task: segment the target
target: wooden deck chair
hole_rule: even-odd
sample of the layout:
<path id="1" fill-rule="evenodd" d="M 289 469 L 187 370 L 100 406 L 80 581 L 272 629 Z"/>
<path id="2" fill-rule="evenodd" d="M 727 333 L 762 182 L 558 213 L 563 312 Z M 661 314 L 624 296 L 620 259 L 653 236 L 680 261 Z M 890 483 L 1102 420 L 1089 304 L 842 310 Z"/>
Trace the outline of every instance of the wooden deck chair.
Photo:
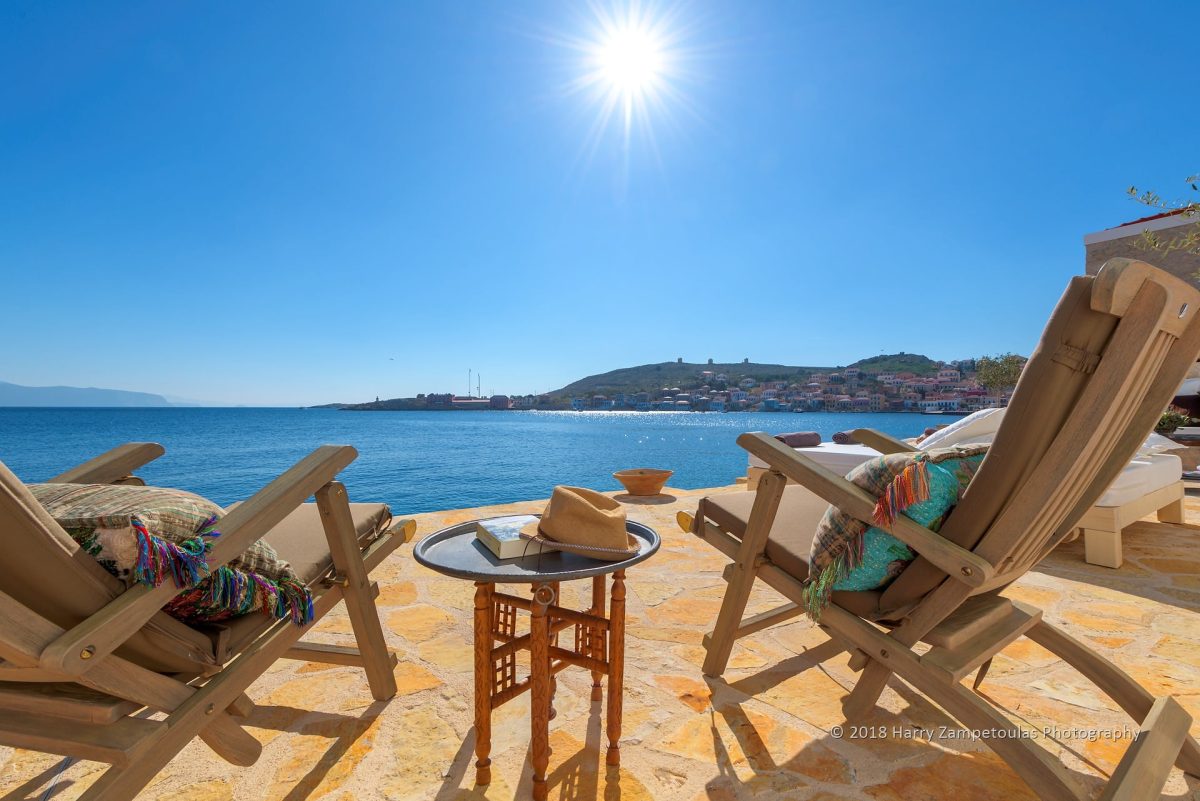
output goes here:
<path id="1" fill-rule="evenodd" d="M 937 534 L 900 515 L 890 531 L 920 555 L 884 590 L 836 593 L 820 618 L 820 627 L 851 654 L 850 666 L 861 673 L 842 707 L 852 721 L 873 710 L 889 677 L 896 673 L 972 730 L 992 729 L 1011 734 L 986 741 L 1042 798 L 1067 801 L 1086 797 L 1065 767 L 971 689 L 959 681 L 976 670 L 976 689 L 993 656 L 1023 634 L 1074 666 L 1142 726 L 1110 780 L 1103 799 L 1157 799 L 1172 764 L 1200 777 L 1200 747 L 1188 734 L 1191 718 L 1173 698 L 1155 698 L 1127 673 L 1063 631 L 1045 622 L 1039 609 L 1004 597 L 1003 591 L 1067 536 L 1144 440 L 1200 350 L 1200 291 L 1142 262 L 1114 258 L 1094 277 L 1076 277 L 1069 284 L 1020 380 L 995 441 L 959 504 Z M 829 503 L 864 521 L 872 521 L 875 497 L 763 433 L 741 435 L 739 444 L 771 466 L 755 492 L 735 492 L 703 498 L 695 516 L 680 514 L 680 523 L 734 560 L 725 573 L 728 584 L 713 632 L 705 638 L 705 675 L 723 674 L 735 640 L 800 614 L 811 542 L 820 517 Z M 742 619 L 754 579 L 760 579 L 791 601 L 775 610 Z M 878 433 L 863 441 L 891 453 L 910 447 Z M 918 641 L 932 646 L 922 654 L 913 649 Z"/>
<path id="2" fill-rule="evenodd" d="M 169 581 L 156 588 L 138 584 L 127 589 L 76 544 L 2 463 L 0 472 L 0 650 L 0 744 L 104 762 L 112 765 L 80 798 L 119 801 L 133 798 L 185 745 L 198 736 L 226 761 L 246 767 L 260 756 L 261 744 L 239 722 L 254 709 L 244 691 L 278 659 L 288 658 L 363 667 L 374 699 L 385 700 L 396 694 L 395 655 L 388 651 L 373 600 L 378 590 L 367 574 L 416 530 L 411 519 L 394 524 L 384 504 L 349 504 L 344 486 L 333 479 L 358 455 L 351 446 L 322 446 L 223 517 L 207 558 L 210 569 L 223 565 L 264 535 L 313 592 L 314 622 L 303 626 L 254 613 L 203 629 L 187 625 L 159 611 L 179 590 Z M 131 483 L 133 470 L 164 453 L 159 444 L 135 443 L 121 446 L 51 481 L 76 483 Z M 350 648 L 301 642 L 301 635 L 344 599 L 358 647 Z M 303 503 L 315 494 L 316 504 Z"/>

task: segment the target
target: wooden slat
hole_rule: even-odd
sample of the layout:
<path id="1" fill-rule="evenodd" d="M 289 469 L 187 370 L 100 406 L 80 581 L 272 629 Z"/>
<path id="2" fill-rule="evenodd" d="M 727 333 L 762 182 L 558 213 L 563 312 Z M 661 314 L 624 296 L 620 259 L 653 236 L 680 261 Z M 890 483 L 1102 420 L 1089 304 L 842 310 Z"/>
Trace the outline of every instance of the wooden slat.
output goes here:
<path id="1" fill-rule="evenodd" d="M 1003 619 L 1009 614 L 1012 604 L 1008 599 L 997 595 L 989 594 L 969 598 L 950 615 L 920 639 L 931 645 L 952 649 Z"/>
<path id="2" fill-rule="evenodd" d="M 111 483 L 126 476 L 147 463 L 163 455 L 165 449 L 157 443 L 127 443 L 112 449 L 76 467 L 50 479 L 48 483 Z"/>
<path id="3" fill-rule="evenodd" d="M 936 646 L 920 658 L 922 664 L 945 672 L 955 683 L 984 663 L 1039 622 L 1042 615 L 1042 610 L 1013 601 L 1006 615 L 1001 619 L 989 625 L 974 636 L 961 642 L 954 648 Z"/>
<path id="4" fill-rule="evenodd" d="M 1099 801 L 1141 801 L 1158 797 L 1191 726 L 1191 717 L 1172 697 L 1162 697 L 1155 701 L 1140 730 L 1118 765 Z"/>
<path id="5" fill-rule="evenodd" d="M 333 664 L 358 667 L 364 667 L 364 660 L 358 648 L 327 644 L 301 641 L 297 643 L 284 653 L 283 658 L 320 663 Z M 394 668 L 398 662 L 395 652 L 389 652 L 391 667 Z"/>
<path id="6" fill-rule="evenodd" d="M 913 452 L 919 450 L 915 445 L 900 440 L 885 433 L 870 429 L 861 428 L 852 430 L 851 434 L 856 441 L 882 454 L 901 453 Z"/>
<path id="7" fill-rule="evenodd" d="M 774 609 L 753 615 L 743 619 L 737 631 L 737 638 L 741 638 L 802 615 L 804 611 L 800 605 L 790 602 Z"/>
<path id="8" fill-rule="evenodd" d="M 706 647 L 706 655 L 702 668 L 706 676 L 720 676 L 726 668 L 755 578 L 786 486 L 786 477 L 780 472 L 772 469 L 763 476 L 756 491 L 743 537 L 737 548 L 735 559 L 736 571 L 729 580 L 717 618 Z M 776 444 L 783 445 L 772 438 Z"/>
<path id="9" fill-rule="evenodd" d="M 11 682 L 0 682 L 0 718 L 10 712 L 19 712 L 86 723 L 112 723 L 140 709 L 141 705 L 71 683 Z"/>
<path id="10" fill-rule="evenodd" d="M 373 697 L 377 700 L 387 700 L 395 695 L 397 687 L 393 670 L 397 659 L 387 648 L 377 610 L 369 592 L 370 578 L 360 550 L 345 488 L 340 482 L 332 481 L 316 491 L 315 497 L 335 570 L 345 581 L 343 592 L 346 607 Z M 399 536 L 392 534 L 390 540 L 400 540 Z"/>
<path id="11" fill-rule="evenodd" d="M 700 529 L 695 534 L 731 559 L 736 559 L 739 546 L 741 541 L 706 520 L 701 523 Z"/>
<path id="12" fill-rule="evenodd" d="M 0 717 L 0 744 L 8 746 L 64 755 L 107 763 L 121 767 L 129 765 L 166 734 L 168 728 L 165 722 L 138 718 L 126 717 L 112 723 L 96 724 L 50 718 L 28 713 L 9 712 Z"/>

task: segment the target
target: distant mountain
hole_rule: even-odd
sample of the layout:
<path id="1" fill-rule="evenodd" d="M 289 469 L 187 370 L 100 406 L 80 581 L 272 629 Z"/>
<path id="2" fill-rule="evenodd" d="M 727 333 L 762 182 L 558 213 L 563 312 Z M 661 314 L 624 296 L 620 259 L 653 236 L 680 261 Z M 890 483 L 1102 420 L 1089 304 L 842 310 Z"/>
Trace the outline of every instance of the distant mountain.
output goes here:
<path id="1" fill-rule="evenodd" d="M 63 386 L 43 387 L 28 387 L 0 381 L 0 407 L 168 407 L 173 405 L 162 396 L 157 394 L 98 388 L 84 388 Z"/>
<path id="2" fill-rule="evenodd" d="M 619 369 L 581 379 L 548 394 L 552 396 L 587 396 L 595 394 L 633 393 L 694 384 L 698 373 L 705 370 L 726 375 L 731 383 L 747 377 L 759 382 L 777 380 L 801 382 L 812 372 L 828 372 L 846 368 L 823 366 L 793 366 L 745 362 L 735 363 L 689 363 L 675 361 Z M 900 353 L 867 358 L 846 366 L 877 372 L 911 372 L 919 376 L 937 372 L 939 363 L 921 355 Z"/>

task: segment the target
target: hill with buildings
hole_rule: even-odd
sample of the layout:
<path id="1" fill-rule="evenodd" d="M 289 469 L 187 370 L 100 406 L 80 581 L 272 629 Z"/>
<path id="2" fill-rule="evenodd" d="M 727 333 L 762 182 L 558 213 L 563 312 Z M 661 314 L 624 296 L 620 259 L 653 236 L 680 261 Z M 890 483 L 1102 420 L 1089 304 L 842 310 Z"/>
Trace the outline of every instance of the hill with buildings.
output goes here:
<path id="1" fill-rule="evenodd" d="M 692 386 L 702 372 L 711 372 L 714 376 L 724 376 L 727 382 L 735 384 L 748 377 L 758 383 L 780 381 L 803 384 L 813 372 L 834 372 L 854 367 L 863 372 L 909 372 L 919 376 L 933 375 L 938 371 L 939 363 L 919 354 L 900 353 L 867 358 L 843 367 L 817 366 L 794 366 L 752 363 L 747 360 L 739 363 L 687 363 L 680 360 L 619 369 L 580 379 L 560 389 L 547 393 L 552 397 L 575 397 L 584 395 L 649 392 L 653 393 L 665 388 Z"/>
<path id="2" fill-rule="evenodd" d="M 912 412 L 961 413 L 1005 404 L 1006 395 L 982 386 L 975 377 L 976 361 L 936 362 L 922 355 L 904 353 L 866 358 L 846 367 L 828 368 L 754 364 L 747 361 L 737 364 L 685 364 L 682 360 L 619 370 L 583 379 L 543 397 L 552 401 L 570 398 L 570 409 L 582 410 L 697 411 L 783 411 Z M 516 399 L 516 408 L 539 408 L 538 400 Z"/>
<path id="3" fill-rule="evenodd" d="M 498 395 L 487 398 L 462 397 L 449 393 L 420 394 L 414 398 L 395 398 L 359 404 L 330 406 L 351 411 L 429 411 L 518 409 L 752 411 L 958 411 L 1000 404 L 1005 399 L 984 389 L 975 379 L 975 361 L 938 362 L 918 354 L 901 353 L 868 357 L 845 367 L 812 367 L 751 363 L 686 363 L 681 360 L 619 369 L 583 378 L 555 391 L 539 395 L 512 396 Z"/>

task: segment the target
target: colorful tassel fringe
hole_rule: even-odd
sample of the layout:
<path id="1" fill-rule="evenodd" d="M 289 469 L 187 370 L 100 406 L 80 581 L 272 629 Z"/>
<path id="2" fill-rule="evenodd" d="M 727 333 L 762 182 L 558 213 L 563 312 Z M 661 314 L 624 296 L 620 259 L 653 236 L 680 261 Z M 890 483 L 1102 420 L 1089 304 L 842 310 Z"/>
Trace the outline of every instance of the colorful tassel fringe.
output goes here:
<path id="1" fill-rule="evenodd" d="M 815 622 L 819 622 L 822 610 L 829 604 L 834 586 L 862 564 L 865 553 L 865 534 L 859 533 L 848 546 L 844 549 L 814 577 L 810 577 L 803 590 L 804 607 L 806 615 Z"/>
<path id="2" fill-rule="evenodd" d="M 162 584 L 168 574 L 172 577 L 176 586 L 182 589 L 194 585 L 208 574 L 208 567 L 205 558 L 207 547 L 202 537 L 198 536 L 177 544 L 152 535 L 141 521 L 135 518 L 130 522 L 137 538 L 138 556 L 134 569 L 134 577 L 141 583 L 156 587 Z"/>
<path id="3" fill-rule="evenodd" d="M 167 607 L 168 611 L 181 619 L 216 620 L 243 614 L 259 608 L 267 615 L 280 620 L 289 619 L 298 626 L 309 624 L 314 618 L 312 595 L 308 588 L 295 579 L 274 580 L 225 565 L 210 573 L 206 559 L 209 538 L 219 537 L 221 533 L 213 528 L 218 519 L 211 517 L 201 528 L 196 537 L 177 544 L 151 534 L 140 520 L 132 520 L 138 544 L 138 556 L 133 574 L 138 582 L 157 588 L 170 574 L 176 586 L 187 591 L 179 594 Z"/>
<path id="4" fill-rule="evenodd" d="M 901 513 L 912 505 L 930 499 L 930 490 L 928 468 L 923 460 L 918 460 L 907 466 L 887 487 L 884 493 L 877 501 L 874 511 L 874 522 L 877 526 L 890 527 Z"/>

